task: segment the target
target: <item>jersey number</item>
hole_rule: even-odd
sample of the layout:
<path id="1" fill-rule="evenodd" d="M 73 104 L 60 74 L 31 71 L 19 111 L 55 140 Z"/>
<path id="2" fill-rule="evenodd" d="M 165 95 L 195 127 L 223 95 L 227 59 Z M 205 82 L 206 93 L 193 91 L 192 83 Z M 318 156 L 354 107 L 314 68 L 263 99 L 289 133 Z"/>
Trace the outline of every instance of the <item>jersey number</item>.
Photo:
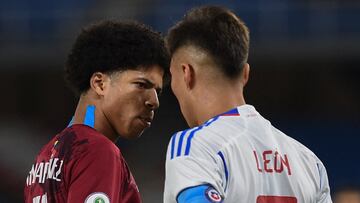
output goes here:
<path id="1" fill-rule="evenodd" d="M 257 203 L 297 203 L 297 201 L 296 197 L 282 196 L 258 196 L 256 202 Z"/>
<path id="2" fill-rule="evenodd" d="M 43 195 L 34 197 L 33 199 L 33 203 L 47 203 L 47 194 L 45 194 Z"/>

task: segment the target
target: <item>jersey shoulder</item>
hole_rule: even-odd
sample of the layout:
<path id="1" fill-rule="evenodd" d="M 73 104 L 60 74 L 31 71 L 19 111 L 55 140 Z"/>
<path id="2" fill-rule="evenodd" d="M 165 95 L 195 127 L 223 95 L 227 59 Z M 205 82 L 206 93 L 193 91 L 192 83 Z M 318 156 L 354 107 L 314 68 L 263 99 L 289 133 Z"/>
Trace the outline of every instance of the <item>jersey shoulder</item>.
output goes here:
<path id="1" fill-rule="evenodd" d="M 317 157 L 315 153 L 303 144 L 297 140 L 296 139 L 284 134 L 287 141 L 288 142 L 293 146 L 293 149 L 297 151 L 303 155 L 308 157 L 309 158 L 313 159 L 317 162 L 321 162 L 319 158 Z"/>
<path id="2" fill-rule="evenodd" d="M 68 132 L 68 134 L 76 133 L 75 134 L 75 140 L 79 141 L 80 140 L 87 140 L 90 146 L 95 144 L 98 145 L 103 145 L 107 146 L 111 148 L 116 147 L 112 141 L 107 138 L 107 137 L 96 130 L 86 125 L 81 124 L 77 124 L 70 127 L 64 130 Z"/>
<path id="3" fill-rule="evenodd" d="M 113 154 L 115 155 L 120 154 L 119 148 L 110 140 L 105 136 L 99 132 L 92 128 L 82 124 L 78 124 L 70 127 L 64 130 L 65 132 L 59 139 L 63 139 L 63 143 L 69 143 L 69 144 L 74 152 L 85 153 L 89 153 L 93 154 L 100 153 Z"/>
<path id="4" fill-rule="evenodd" d="M 319 164 L 323 165 L 321 161 L 313 151 L 303 144 L 294 138 L 284 133 L 278 129 L 273 126 L 272 127 L 272 128 L 274 132 L 273 134 L 275 135 L 277 140 L 282 143 L 282 145 L 288 147 L 286 148 L 291 149 L 292 153 L 295 153 L 302 157 L 304 161 L 307 161 L 311 163 Z"/>
<path id="5" fill-rule="evenodd" d="M 105 153 L 109 155 L 114 154 L 112 155 L 116 156 L 120 155 L 120 150 L 106 137 L 94 129 L 85 125 L 78 124 L 68 127 L 58 134 L 48 143 L 44 146 L 37 157 L 37 162 L 41 161 L 56 157 L 63 160 L 67 163 L 72 161 L 74 162 L 81 157 L 87 155 L 94 155 L 98 154 L 100 155 Z"/>

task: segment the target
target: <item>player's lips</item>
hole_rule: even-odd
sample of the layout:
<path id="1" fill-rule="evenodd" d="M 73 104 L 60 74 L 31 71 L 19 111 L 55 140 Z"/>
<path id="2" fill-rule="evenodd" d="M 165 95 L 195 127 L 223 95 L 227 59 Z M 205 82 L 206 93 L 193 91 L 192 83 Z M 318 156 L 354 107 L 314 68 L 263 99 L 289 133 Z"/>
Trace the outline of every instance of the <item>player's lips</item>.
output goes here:
<path id="1" fill-rule="evenodd" d="M 150 127 L 153 119 L 151 116 L 147 116 L 143 117 L 145 116 L 141 116 L 139 117 L 142 122 L 143 123 L 145 127 Z"/>

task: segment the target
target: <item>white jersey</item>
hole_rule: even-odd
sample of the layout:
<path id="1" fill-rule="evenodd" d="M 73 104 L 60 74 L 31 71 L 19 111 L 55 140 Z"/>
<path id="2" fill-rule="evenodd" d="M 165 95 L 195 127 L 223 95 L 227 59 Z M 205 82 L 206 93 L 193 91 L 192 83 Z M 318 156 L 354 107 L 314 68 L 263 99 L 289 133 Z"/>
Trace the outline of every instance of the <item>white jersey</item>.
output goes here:
<path id="1" fill-rule="evenodd" d="M 297 141 L 289 137 L 274 127 L 256 111 L 254 107 L 249 105 L 243 105 L 209 120 L 203 125 L 174 134 L 171 139 L 168 148 L 166 160 L 166 175 L 164 197 L 164 203 L 176 203 L 177 195 L 184 189 L 195 186 L 209 184 L 219 192 L 225 203 L 235 203 L 239 202 L 250 203 L 282 202 L 291 203 L 331 203 L 330 191 L 325 167 L 313 152 Z"/>

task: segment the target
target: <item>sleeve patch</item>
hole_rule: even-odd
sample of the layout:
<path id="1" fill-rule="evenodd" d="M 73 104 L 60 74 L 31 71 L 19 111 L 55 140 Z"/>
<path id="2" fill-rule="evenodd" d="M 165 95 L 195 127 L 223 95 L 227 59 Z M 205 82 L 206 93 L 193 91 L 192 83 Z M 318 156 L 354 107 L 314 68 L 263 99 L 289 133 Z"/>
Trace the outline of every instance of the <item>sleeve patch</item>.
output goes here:
<path id="1" fill-rule="evenodd" d="M 85 203 L 110 203 L 110 201 L 108 197 L 105 193 L 100 192 L 96 192 L 91 194 L 86 198 Z"/>
<path id="2" fill-rule="evenodd" d="M 206 191 L 206 193 L 205 191 L 206 196 L 210 202 L 214 203 L 218 203 L 222 202 L 222 198 L 218 191 L 216 191 L 213 187 L 209 187 Z"/>

